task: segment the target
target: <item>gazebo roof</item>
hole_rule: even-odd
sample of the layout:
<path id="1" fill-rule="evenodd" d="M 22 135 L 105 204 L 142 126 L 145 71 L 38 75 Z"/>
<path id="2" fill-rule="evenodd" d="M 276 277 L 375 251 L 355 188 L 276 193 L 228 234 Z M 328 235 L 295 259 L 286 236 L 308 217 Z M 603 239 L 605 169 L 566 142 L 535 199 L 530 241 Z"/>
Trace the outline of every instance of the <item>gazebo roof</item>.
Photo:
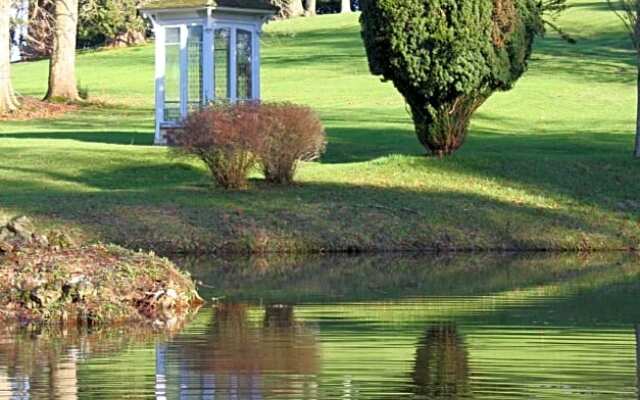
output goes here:
<path id="1" fill-rule="evenodd" d="M 277 11 L 276 7 L 267 0 L 150 0 L 141 7 L 142 10 L 169 10 L 173 9 L 216 8 L 251 10 L 256 10 L 266 12 L 273 12 Z"/>

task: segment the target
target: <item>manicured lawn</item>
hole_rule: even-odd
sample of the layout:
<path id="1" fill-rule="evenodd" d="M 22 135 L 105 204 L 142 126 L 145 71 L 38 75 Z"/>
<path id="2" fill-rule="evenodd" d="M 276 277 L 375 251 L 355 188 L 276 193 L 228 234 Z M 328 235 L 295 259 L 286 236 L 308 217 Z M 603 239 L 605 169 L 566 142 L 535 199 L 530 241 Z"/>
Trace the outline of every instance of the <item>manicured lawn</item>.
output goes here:
<path id="1" fill-rule="evenodd" d="M 168 157 L 167 149 L 151 146 L 153 125 L 153 46 L 86 53 L 78 58 L 79 78 L 91 95 L 106 102 L 104 106 L 91 106 L 53 121 L 0 122 L 0 214 L 30 214 L 46 226 L 66 226 L 84 237 L 167 252 L 177 250 L 305 250 L 474 248 L 521 249 L 562 249 L 625 248 L 640 246 L 640 162 L 631 159 L 635 109 L 635 60 L 627 37 L 615 16 L 603 5 L 587 0 L 576 0 L 559 23 L 578 40 L 578 45 L 569 45 L 551 33 L 537 44 L 530 70 L 512 92 L 496 94 L 474 117 L 470 139 L 461 151 L 445 161 L 425 157 L 416 139 L 402 99 L 391 85 L 369 75 L 356 16 L 325 16 L 270 24 L 263 38 L 263 93 L 266 98 L 307 103 L 318 109 L 328 130 L 329 148 L 321 162 L 304 165 L 299 174 L 300 185 L 290 189 L 265 186 L 257 173 L 253 188 L 245 192 L 226 192 L 212 187 L 201 164 Z M 14 67 L 14 84 L 21 94 L 39 96 L 45 92 L 47 63 L 35 62 Z"/>

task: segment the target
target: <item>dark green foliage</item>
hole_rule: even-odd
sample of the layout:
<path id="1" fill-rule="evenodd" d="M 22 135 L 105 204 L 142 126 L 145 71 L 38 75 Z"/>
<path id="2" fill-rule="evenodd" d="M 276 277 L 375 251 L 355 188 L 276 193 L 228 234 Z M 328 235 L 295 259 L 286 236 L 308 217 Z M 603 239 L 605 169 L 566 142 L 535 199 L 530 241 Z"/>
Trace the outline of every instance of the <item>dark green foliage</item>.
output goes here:
<path id="1" fill-rule="evenodd" d="M 137 44 L 145 41 L 146 24 L 138 12 L 138 8 L 141 4 L 141 0 L 80 0 L 80 6 L 78 30 L 78 40 L 80 47 L 87 46 L 91 47 L 100 45 L 119 46 Z"/>
<path id="2" fill-rule="evenodd" d="M 543 5 L 535 0 L 362 0 L 362 33 L 372 73 L 392 82 L 405 98 L 411 110 L 417 134 L 422 144 L 433 153 L 440 156 L 451 154 L 463 144 L 472 114 L 495 90 L 509 90 L 525 71 L 535 37 L 544 33 Z"/>

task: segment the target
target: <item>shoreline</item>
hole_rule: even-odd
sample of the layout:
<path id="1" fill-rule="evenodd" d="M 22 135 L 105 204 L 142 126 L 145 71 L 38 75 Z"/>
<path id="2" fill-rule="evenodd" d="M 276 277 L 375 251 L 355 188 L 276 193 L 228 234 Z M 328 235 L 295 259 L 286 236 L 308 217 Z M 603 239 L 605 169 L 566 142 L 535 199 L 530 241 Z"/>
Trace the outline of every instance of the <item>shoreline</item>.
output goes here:
<path id="1" fill-rule="evenodd" d="M 397 246 L 378 245 L 369 243 L 355 243 L 351 240 L 347 239 L 344 244 L 332 242 L 308 242 L 285 239 L 271 239 L 267 242 L 263 242 L 260 236 L 233 238 L 218 241 L 193 241 L 189 242 L 171 241 L 131 241 L 126 238 L 110 238 L 110 241 L 125 248 L 153 252 L 166 257 L 177 256 L 237 256 L 260 255 L 350 255 L 407 254 L 411 255 L 482 254 L 522 254 L 529 253 L 552 254 L 609 253 L 636 253 L 640 251 L 640 246 L 600 243 L 594 246 L 584 241 L 563 244 L 558 246 L 526 245 L 515 246 L 508 242 L 502 244 L 497 243 L 490 246 L 465 244 L 458 246 L 454 244 L 440 245 L 427 245 L 420 243 L 411 243 L 401 238 L 390 238 L 391 241 L 405 242 L 401 245 Z M 89 239 L 100 243 L 101 239 Z"/>

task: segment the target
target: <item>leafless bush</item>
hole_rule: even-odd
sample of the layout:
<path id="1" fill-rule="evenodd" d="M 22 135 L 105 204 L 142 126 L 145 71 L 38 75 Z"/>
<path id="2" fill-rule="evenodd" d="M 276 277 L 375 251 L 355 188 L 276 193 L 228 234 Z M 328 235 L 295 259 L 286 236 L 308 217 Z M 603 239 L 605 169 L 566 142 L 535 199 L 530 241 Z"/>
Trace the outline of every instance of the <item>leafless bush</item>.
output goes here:
<path id="1" fill-rule="evenodd" d="M 310 161 L 318 158 L 324 150 L 326 141 L 324 128 L 317 114 L 309 107 L 287 103 L 267 103 L 260 106 L 260 122 L 264 138 L 259 152 L 260 156 L 260 163 L 267 181 L 280 184 L 287 184 L 292 183 L 299 161 Z"/>
<path id="2" fill-rule="evenodd" d="M 249 103 L 242 103 L 233 105 L 223 104 L 213 105 L 201 111 L 192 114 L 185 120 L 184 129 L 170 133 L 168 138 L 169 142 L 175 145 L 175 151 L 179 153 L 198 157 L 206 164 L 214 179 L 221 186 L 228 189 L 242 189 L 248 186 L 247 176 L 252 168 L 256 166 L 258 154 L 263 138 L 260 127 L 259 114 L 260 105 Z"/>

